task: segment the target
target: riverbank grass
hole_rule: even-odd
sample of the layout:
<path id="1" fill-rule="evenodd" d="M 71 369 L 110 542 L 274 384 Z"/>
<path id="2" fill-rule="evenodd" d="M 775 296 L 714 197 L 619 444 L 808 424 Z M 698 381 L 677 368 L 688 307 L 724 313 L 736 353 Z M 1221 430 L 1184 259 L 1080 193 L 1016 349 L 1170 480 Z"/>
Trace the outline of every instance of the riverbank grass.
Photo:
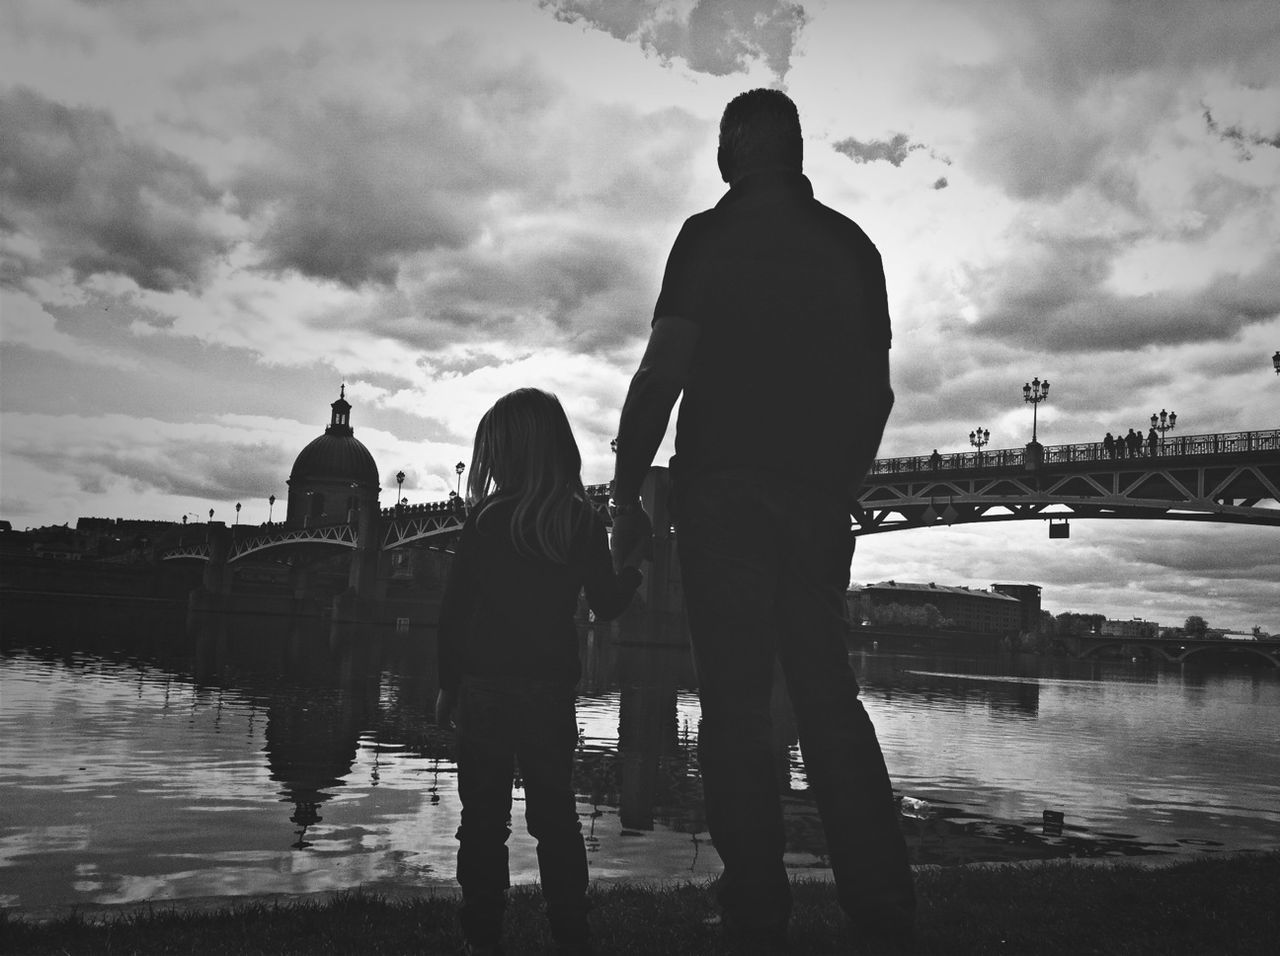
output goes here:
<path id="1" fill-rule="evenodd" d="M 920 869 L 918 875 L 919 910 L 917 952 L 924 954 L 1038 954 L 1072 956 L 1088 953 L 1163 954 L 1272 954 L 1280 935 L 1280 852 L 1206 858 L 1160 866 L 1066 862 Z M 93 920 L 75 915 L 41 923 L 0 913 L 0 952 L 27 954 L 349 954 L 455 953 L 461 944 L 456 924 L 457 900 L 445 897 L 393 901 L 355 891 L 321 903 L 230 903 L 223 909 L 195 912 L 163 904 Z M 599 953 L 672 954 L 726 954 L 710 921 L 716 913 L 710 886 L 702 883 L 655 887 L 634 884 L 598 885 L 592 889 L 592 924 Z M 828 882 L 797 881 L 790 950 L 798 954 L 850 952 L 853 944 Z M 505 927 L 507 953 L 518 954 L 550 951 L 537 888 L 513 889 Z"/>

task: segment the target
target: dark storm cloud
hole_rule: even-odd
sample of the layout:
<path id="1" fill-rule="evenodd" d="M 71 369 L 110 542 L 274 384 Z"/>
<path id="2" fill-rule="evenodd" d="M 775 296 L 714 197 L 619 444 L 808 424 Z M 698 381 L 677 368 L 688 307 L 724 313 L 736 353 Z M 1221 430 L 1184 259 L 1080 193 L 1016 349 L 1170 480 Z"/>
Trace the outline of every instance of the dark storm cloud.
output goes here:
<path id="1" fill-rule="evenodd" d="M 265 156 L 242 171 L 234 184 L 241 211 L 266 223 L 260 237 L 262 266 L 355 286 L 394 281 L 406 256 L 435 249 L 464 247 L 485 227 L 487 203 L 505 193 L 538 191 L 563 163 L 546 154 L 546 137 L 538 134 L 557 102 L 558 91 L 527 65 L 485 67 L 469 44 L 460 40 L 421 51 L 414 62 L 402 61 L 397 51 L 385 51 L 388 80 L 403 85 L 395 97 L 378 88 L 344 87 L 326 82 L 326 76 L 343 68 L 331 51 L 313 46 L 290 56 L 277 53 L 245 64 L 227 79 L 249 92 L 248 125 L 266 145 Z"/>
<path id="2" fill-rule="evenodd" d="M 141 497 L 158 493 L 219 501 L 262 498 L 279 491 L 283 476 L 288 474 L 296 453 L 267 442 L 243 443 L 189 439 L 170 434 L 153 434 L 144 443 L 100 437 L 83 446 L 69 436 L 64 442 L 27 442 L 12 450 L 15 457 L 27 459 L 50 472 L 70 476 L 84 493 L 101 493 L 117 482 L 124 482 Z"/>
<path id="3" fill-rule="evenodd" d="M 1214 118 L 1210 109 L 1206 106 L 1202 112 L 1208 131 L 1216 137 L 1235 146 L 1241 157 L 1246 160 L 1253 159 L 1249 147 L 1267 147 L 1280 150 L 1280 133 L 1269 136 L 1244 130 L 1240 125 L 1234 124 L 1224 127 Z"/>
<path id="4" fill-rule="evenodd" d="M 371 330 L 429 352 L 460 339 L 476 341 L 499 339 L 514 347 L 534 347 L 553 344 L 577 352 L 594 352 L 624 345 L 647 328 L 647 316 L 639 311 L 656 296 L 661 267 L 660 256 L 651 261 L 637 258 L 637 248 L 632 240 L 583 229 L 548 234 L 540 241 L 515 242 L 515 248 L 490 251 L 469 250 L 434 264 L 429 282 L 413 296 L 412 320 L 391 319 L 373 322 Z"/>
<path id="5" fill-rule="evenodd" d="M 1011 0 L 966 6 L 967 13 L 986 21 L 1000 38 L 1006 55 L 997 63 L 967 65 L 941 72 L 929 80 L 940 98 L 972 112 L 977 121 L 975 141 L 966 164 L 975 175 L 992 179 L 1017 199 L 1057 199 L 1115 169 L 1119 163 L 1146 156 L 1153 130 L 1178 119 L 1185 108 L 1184 90 L 1204 74 L 1226 74 L 1245 87 L 1271 83 L 1276 44 L 1280 41 L 1280 5 L 1267 1 L 1213 4 L 1182 0 L 1157 3 L 1038 3 Z"/>
<path id="6" fill-rule="evenodd" d="M 1019 259 L 989 270 L 976 282 L 983 300 L 980 320 L 972 328 L 977 335 L 1038 349 L 1070 353 L 1124 350 L 1229 339 L 1248 326 L 1266 322 L 1280 315 L 1280 255 L 1273 255 L 1258 268 L 1244 275 L 1220 274 L 1193 291 L 1161 291 L 1140 295 L 1125 295 L 1106 288 L 1116 250 L 1112 242 L 1060 238 L 1028 251 Z"/>
<path id="7" fill-rule="evenodd" d="M 234 177 L 239 211 L 259 225 L 260 266 L 359 287 L 367 283 L 389 286 L 443 263 L 450 273 L 435 289 L 446 295 L 427 304 L 435 313 L 484 314 L 496 292 L 495 318 L 503 317 L 502 296 L 518 297 L 520 285 L 544 299 L 559 316 L 600 283 L 626 282 L 634 267 L 625 249 L 606 235 L 625 219 L 642 234 L 654 220 L 678 226 L 673 205 L 682 201 L 692 147 L 706 134 L 703 125 L 678 109 L 643 115 L 624 107 L 584 107 L 527 60 L 505 65 L 485 60 L 468 41 L 460 39 L 422 49 L 364 51 L 398 88 L 392 97 L 383 85 L 337 87 L 325 78 L 343 68 L 331 51 L 318 47 L 243 63 L 231 76 L 201 77 L 200 83 L 227 82 L 245 91 L 248 123 L 262 144 L 261 157 Z M 493 275 L 493 264 L 527 220 L 546 223 L 527 250 L 502 263 L 510 275 Z M 567 244 L 581 261 L 571 262 L 560 251 Z"/>
<path id="8" fill-rule="evenodd" d="M 850 137 L 833 143 L 833 149 L 858 163 L 866 163 L 883 161 L 899 168 L 911 153 L 926 148 L 920 143 L 911 143 L 907 134 L 897 133 L 887 140 L 875 140 L 863 141 Z"/>
<path id="9" fill-rule="evenodd" d="M 552 10 L 557 19 L 570 23 L 582 22 L 616 38 L 637 44 L 666 63 L 677 58 L 684 60 L 692 70 L 718 76 L 746 72 L 753 61 L 763 61 L 779 79 L 786 77 L 799 32 L 808 20 L 802 5 L 788 0 L 696 0 L 683 20 L 668 4 L 659 0 L 539 0 L 541 6 Z"/>
<path id="10" fill-rule="evenodd" d="M 80 280 L 96 274 L 121 274 L 145 288 L 163 292 L 195 286 L 211 261 L 226 249 L 226 241 L 201 219 L 218 208 L 219 193 L 200 170 L 183 158 L 122 133 L 109 113 L 65 106 L 21 86 L 0 93 L 0 185 L 4 209 L 0 231 L 34 240 L 40 247 L 39 255 L 25 256 L 12 245 L 0 264 L 0 281 L 15 286 L 25 278 L 50 275 L 69 267 Z"/>

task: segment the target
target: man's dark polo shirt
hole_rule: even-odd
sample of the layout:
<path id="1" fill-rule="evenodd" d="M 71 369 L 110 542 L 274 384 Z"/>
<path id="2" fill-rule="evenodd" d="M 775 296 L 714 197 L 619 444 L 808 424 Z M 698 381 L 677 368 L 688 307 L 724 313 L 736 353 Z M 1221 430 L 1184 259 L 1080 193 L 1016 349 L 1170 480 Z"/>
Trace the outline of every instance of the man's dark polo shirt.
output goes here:
<path id="1" fill-rule="evenodd" d="M 677 480 L 724 470 L 768 470 L 799 479 L 806 487 L 846 488 L 859 416 L 854 382 L 869 358 L 889 349 L 891 336 L 882 263 L 876 247 L 856 223 L 815 200 L 809 180 L 800 173 L 769 171 L 744 176 L 714 208 L 687 219 L 672 247 L 654 316 L 678 317 L 698 323 L 699 336 L 678 419 L 673 471 Z"/>

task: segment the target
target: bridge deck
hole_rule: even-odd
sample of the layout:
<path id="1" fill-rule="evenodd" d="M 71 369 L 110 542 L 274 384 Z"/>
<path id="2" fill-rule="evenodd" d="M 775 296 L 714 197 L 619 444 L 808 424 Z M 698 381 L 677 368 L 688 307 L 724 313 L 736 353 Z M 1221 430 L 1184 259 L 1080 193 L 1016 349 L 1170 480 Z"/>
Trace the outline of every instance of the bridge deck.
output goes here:
<path id="1" fill-rule="evenodd" d="M 1280 429 L 1178 437 L 1162 442 L 1153 453 L 1134 457 L 1111 456 L 1099 442 L 880 459 L 875 461 L 858 499 L 864 511 L 854 530 L 863 534 L 940 524 L 1059 517 L 1154 518 L 1280 525 Z M 231 535 L 226 560 L 337 548 L 355 549 L 360 541 L 357 523 L 348 521 L 301 529 L 272 525 L 221 530 Z M 380 548 L 387 550 L 415 544 L 445 548 L 460 529 L 466 514 L 455 499 L 384 509 L 379 519 Z M 201 540 L 193 526 L 190 542 L 165 550 L 159 558 L 208 560 L 212 553 L 211 536 Z M 587 485 L 588 496 L 599 505 L 608 501 L 608 484 Z"/>

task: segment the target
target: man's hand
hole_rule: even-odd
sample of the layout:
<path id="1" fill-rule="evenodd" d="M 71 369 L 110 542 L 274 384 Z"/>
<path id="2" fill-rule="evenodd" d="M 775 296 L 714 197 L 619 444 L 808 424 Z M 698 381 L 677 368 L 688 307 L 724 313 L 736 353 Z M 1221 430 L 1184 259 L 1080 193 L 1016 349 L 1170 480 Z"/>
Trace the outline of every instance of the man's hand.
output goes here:
<path id="1" fill-rule="evenodd" d="M 435 716 L 437 725 L 446 729 L 455 729 L 454 717 L 457 701 L 455 693 L 441 689 L 438 694 L 435 706 Z"/>
<path id="2" fill-rule="evenodd" d="M 615 571 L 627 566 L 638 567 L 642 559 L 652 556 L 652 525 L 649 517 L 642 507 L 638 507 L 625 515 L 615 515 L 613 519 L 613 531 L 611 539 L 611 551 Z"/>

